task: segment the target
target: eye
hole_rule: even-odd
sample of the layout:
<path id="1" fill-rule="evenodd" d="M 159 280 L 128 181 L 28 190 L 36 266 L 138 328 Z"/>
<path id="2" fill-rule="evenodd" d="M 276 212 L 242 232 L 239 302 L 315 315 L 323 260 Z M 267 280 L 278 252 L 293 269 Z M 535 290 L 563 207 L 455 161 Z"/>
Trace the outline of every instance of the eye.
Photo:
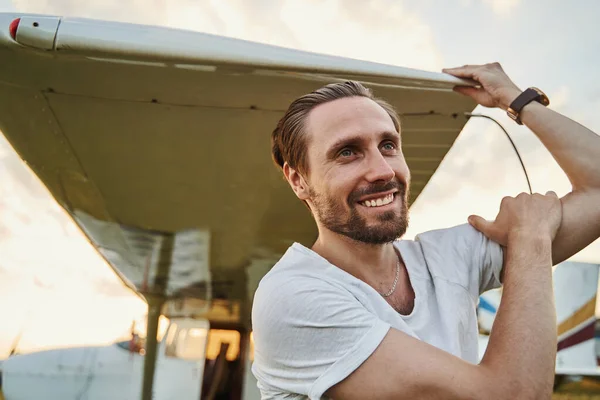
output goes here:
<path id="1" fill-rule="evenodd" d="M 354 156 L 354 151 L 348 148 L 345 148 L 339 152 L 339 157 L 346 158 L 351 157 L 353 154 Z"/>
<path id="2" fill-rule="evenodd" d="M 396 147 L 395 143 L 391 142 L 387 141 L 389 142 L 386 142 L 381 146 L 383 150 L 390 151 L 392 151 L 396 149 Z"/>

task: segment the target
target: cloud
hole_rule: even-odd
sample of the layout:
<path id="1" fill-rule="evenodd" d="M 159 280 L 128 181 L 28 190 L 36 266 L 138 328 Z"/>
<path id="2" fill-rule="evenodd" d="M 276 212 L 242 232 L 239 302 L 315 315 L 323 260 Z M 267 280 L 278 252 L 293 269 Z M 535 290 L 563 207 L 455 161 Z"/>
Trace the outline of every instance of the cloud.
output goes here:
<path id="1" fill-rule="evenodd" d="M 509 16 L 513 10 L 520 4 L 520 0 L 484 0 L 484 3 L 491 6 L 495 14 L 504 17 Z"/>
<path id="2" fill-rule="evenodd" d="M 12 0 L 0 0 L 0 12 L 12 12 L 16 11 L 15 7 L 14 6 L 11 1 Z"/>
<path id="3" fill-rule="evenodd" d="M 75 292 L 71 290 L 57 292 L 53 289 L 36 287 L 35 283 L 29 280 L 12 278 L 10 286 L 4 288 L 0 305 L 4 329 L 0 333 L 0 359 L 6 357 L 15 343 L 18 351 L 24 353 L 55 347 L 67 347 L 90 344 L 108 344 L 116 338 L 125 338 L 133 321 L 143 316 L 146 307 L 143 301 L 136 297 L 124 299 L 101 295 L 90 296 L 84 287 Z M 10 324 L 4 323 L 10 320 Z"/>
<path id="4" fill-rule="evenodd" d="M 282 19 L 290 26 L 304 49 L 392 64 L 431 70 L 439 70 L 442 66 L 442 57 L 435 45 L 432 30 L 420 17 L 407 11 L 399 1 L 375 0 L 367 2 L 351 1 L 344 2 L 334 1 L 312 2 L 313 8 L 305 7 L 306 2 L 302 0 L 287 0 L 282 11 Z"/>
<path id="5" fill-rule="evenodd" d="M 143 301 L 126 288 L 83 236 L 67 214 L 54 200 L 32 171 L 28 169 L 4 137 L 0 134 L 0 230 L 0 258 L 2 265 L 2 278 L 0 282 L 2 297 L 0 304 L 1 325 L 10 328 L 0 332 L 0 359 L 8 353 L 17 334 L 24 333 L 19 349 L 26 351 L 51 345 L 62 346 L 73 345 L 81 342 L 94 343 L 104 343 L 112 340 L 123 333 L 132 320 L 143 315 L 145 308 Z M 83 324 L 89 329 L 83 333 L 80 323 L 87 318 Z M 44 327 L 44 323 L 49 321 L 50 325 Z"/>
<path id="6" fill-rule="evenodd" d="M 570 98 L 570 88 L 564 85 L 558 88 L 555 92 L 548 94 L 548 96 L 551 100 L 551 105 L 550 103 L 549 108 L 553 109 L 558 112 L 561 112 L 563 108 L 567 105 Z"/>
<path id="7" fill-rule="evenodd" d="M 495 14 L 500 16 L 505 17 L 509 16 L 514 8 L 519 5 L 521 0 L 483 0 L 482 2 L 486 5 L 492 8 L 492 10 Z M 476 0 L 459 0 L 460 6 L 465 7 L 469 7 L 478 1 Z"/>

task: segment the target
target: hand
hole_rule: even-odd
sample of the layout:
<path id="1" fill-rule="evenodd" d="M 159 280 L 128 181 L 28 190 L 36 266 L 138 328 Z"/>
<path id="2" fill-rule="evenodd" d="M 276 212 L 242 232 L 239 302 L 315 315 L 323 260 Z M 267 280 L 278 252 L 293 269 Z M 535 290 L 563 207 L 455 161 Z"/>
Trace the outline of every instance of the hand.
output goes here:
<path id="1" fill-rule="evenodd" d="M 457 86 L 453 89 L 459 93 L 466 95 L 474 99 L 477 103 L 486 107 L 499 107 L 505 110 L 509 107 L 512 101 L 522 92 L 507 76 L 499 63 L 492 63 L 483 65 L 466 65 L 462 67 L 441 69 L 444 72 L 460 78 L 472 79 L 480 83 L 480 87 Z"/>
<path id="2" fill-rule="evenodd" d="M 515 232 L 536 235 L 548 235 L 553 242 L 561 223 L 562 217 L 562 204 L 555 192 L 549 192 L 545 195 L 520 193 L 516 198 L 508 197 L 503 198 L 498 215 L 494 221 L 488 221 L 479 216 L 471 215 L 468 220 L 471 225 L 491 240 L 503 246 L 508 246 L 508 239 L 511 233 Z"/>

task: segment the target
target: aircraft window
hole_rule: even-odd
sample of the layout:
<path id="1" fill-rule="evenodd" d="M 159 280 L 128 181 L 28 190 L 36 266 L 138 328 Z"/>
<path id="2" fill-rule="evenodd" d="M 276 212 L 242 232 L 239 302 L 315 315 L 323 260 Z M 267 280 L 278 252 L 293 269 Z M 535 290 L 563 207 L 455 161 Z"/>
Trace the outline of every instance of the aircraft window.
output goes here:
<path id="1" fill-rule="evenodd" d="M 172 357 L 176 357 L 176 340 L 175 340 L 178 333 L 178 329 L 177 325 L 173 324 L 169 329 L 167 333 L 165 350 L 165 355 L 168 356 Z"/>
<path id="2" fill-rule="evenodd" d="M 183 328 L 173 325 L 167 335 L 165 352 L 166 356 L 174 357 L 191 360 L 203 359 L 205 354 L 207 330 L 206 329 L 200 328 Z"/>
<path id="3" fill-rule="evenodd" d="M 221 343 L 228 343 L 229 345 L 226 355 L 226 359 L 229 361 L 233 361 L 238 358 L 240 347 L 240 332 L 233 330 L 223 330 L 211 329 L 209 333 L 206 358 L 210 360 L 216 360 L 221 348 Z"/>
<path id="4" fill-rule="evenodd" d="M 203 359 L 205 355 L 206 341 L 206 329 L 191 328 L 193 329 L 187 329 L 182 331 L 178 341 L 177 352 L 180 358 L 194 360 Z"/>

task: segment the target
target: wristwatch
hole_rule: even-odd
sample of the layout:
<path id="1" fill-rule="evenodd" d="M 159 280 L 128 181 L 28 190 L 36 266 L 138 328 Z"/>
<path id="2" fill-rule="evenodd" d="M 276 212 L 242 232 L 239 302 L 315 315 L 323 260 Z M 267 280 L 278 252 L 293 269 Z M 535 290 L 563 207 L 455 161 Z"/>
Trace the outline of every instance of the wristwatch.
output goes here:
<path id="1" fill-rule="evenodd" d="M 548 98 L 544 92 L 539 89 L 534 87 L 530 87 L 519 95 L 510 105 L 507 110 L 507 113 L 510 118 L 514 120 L 517 124 L 522 125 L 522 121 L 520 120 L 519 115 L 522 109 L 528 104 L 533 101 L 536 101 L 545 106 L 548 106 L 550 102 Z"/>

